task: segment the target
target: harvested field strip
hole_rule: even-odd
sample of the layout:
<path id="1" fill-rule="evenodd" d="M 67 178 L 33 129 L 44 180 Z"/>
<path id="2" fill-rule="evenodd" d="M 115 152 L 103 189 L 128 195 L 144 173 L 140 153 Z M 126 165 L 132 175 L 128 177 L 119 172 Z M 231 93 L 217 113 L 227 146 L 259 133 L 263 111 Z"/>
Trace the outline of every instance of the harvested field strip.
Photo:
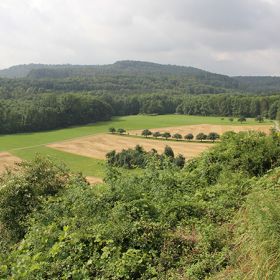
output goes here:
<path id="1" fill-rule="evenodd" d="M 0 174 L 4 172 L 7 168 L 13 168 L 17 162 L 18 163 L 21 162 L 21 159 L 9 153 L 5 152 L 4 153 L 0 153 Z"/>
<path id="2" fill-rule="evenodd" d="M 138 144 L 142 146 L 146 150 L 150 150 L 154 148 L 160 153 L 162 153 L 167 143 L 164 141 L 159 140 L 155 140 L 125 137 L 121 136 L 104 134 L 93 136 L 82 139 L 69 141 L 48 145 L 48 147 L 79 155 L 100 159 L 105 159 L 108 152 L 112 150 L 120 151 L 123 149 L 133 148 Z M 188 158 L 192 158 L 198 155 L 202 152 L 213 146 L 212 144 L 208 143 L 200 143 L 176 142 L 172 141 L 167 144 L 174 150 L 175 154 L 181 154 Z"/>

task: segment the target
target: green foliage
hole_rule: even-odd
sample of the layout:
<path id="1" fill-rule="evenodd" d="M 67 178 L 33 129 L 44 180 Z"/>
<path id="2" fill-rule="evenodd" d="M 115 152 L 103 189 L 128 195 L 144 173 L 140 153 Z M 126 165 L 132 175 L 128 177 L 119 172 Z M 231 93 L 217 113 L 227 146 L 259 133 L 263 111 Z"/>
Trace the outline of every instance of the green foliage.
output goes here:
<path id="1" fill-rule="evenodd" d="M 163 132 L 161 136 L 167 140 L 169 138 L 171 138 L 171 134 L 168 132 L 164 132 L 164 134 Z"/>
<path id="2" fill-rule="evenodd" d="M 27 222 L 28 215 L 32 213 L 35 209 L 39 207 L 43 200 L 47 197 L 56 195 L 66 185 L 69 180 L 68 170 L 64 167 L 59 165 L 55 165 L 48 159 L 36 158 L 33 162 L 24 162 L 20 164 L 21 171 L 17 174 L 7 174 L 5 180 L 0 182 L 0 230 L 1 236 L 6 236 L 6 240 L 10 242 L 15 242 L 23 238 L 27 228 Z"/>
<path id="3" fill-rule="evenodd" d="M 246 122 L 246 118 L 244 116 L 240 116 L 238 119 L 239 122 L 241 123 Z"/>
<path id="4" fill-rule="evenodd" d="M 263 116 L 259 115 L 258 115 L 255 120 L 260 123 L 264 121 L 264 120 Z"/>
<path id="5" fill-rule="evenodd" d="M 196 135 L 196 139 L 201 141 L 202 143 L 202 141 L 207 139 L 207 135 L 203 133 L 199 133 Z"/>
<path id="6" fill-rule="evenodd" d="M 123 134 L 126 133 L 126 130 L 122 128 L 118 128 L 120 129 L 117 129 L 117 131 L 119 134 Z"/>
<path id="7" fill-rule="evenodd" d="M 177 141 L 183 138 L 181 134 L 177 133 L 173 135 L 172 138 L 176 139 Z"/>
<path id="8" fill-rule="evenodd" d="M 191 133 L 190 133 L 186 135 L 185 134 L 184 139 L 185 139 L 189 141 L 194 139 L 194 135 Z"/>
<path id="9" fill-rule="evenodd" d="M 164 149 L 164 150 L 163 154 L 168 157 L 173 158 L 174 158 L 174 154 L 173 150 L 170 146 L 166 145 Z"/>
<path id="10" fill-rule="evenodd" d="M 279 170 L 268 177 L 260 177 L 272 168 L 279 166 L 280 141 L 277 135 L 266 136 L 260 133 L 228 133 L 221 137 L 221 142 L 198 158 L 188 161 L 181 170 L 167 157 L 158 157 L 153 150 L 143 173 L 135 174 L 122 173 L 113 167 L 108 166 L 106 184 L 100 188 L 91 188 L 83 179 L 67 174 L 62 176 L 64 184 L 53 175 L 44 176 L 51 170 L 56 170 L 55 174 L 60 174 L 51 163 L 45 171 L 32 173 L 32 170 L 42 170 L 40 162 L 33 162 L 31 171 L 25 175 L 40 192 L 40 202 L 25 215 L 25 235 L 20 242 L 0 253 L 0 278 L 7 279 L 204 279 L 211 277 L 218 279 L 229 279 L 230 271 L 236 275 L 235 279 L 246 279 L 248 268 L 255 269 L 250 279 L 262 279 L 265 274 L 277 279 L 279 268 L 278 262 L 279 240 L 279 190 Z M 18 182 L 4 177 L 0 180 L 3 187 L 9 183 L 15 188 Z M 244 216 L 239 224 L 234 220 L 240 209 Z M 136 147 L 135 152 L 144 153 L 142 147 Z M 217 278 L 224 273 L 225 278 Z M 29 174 L 42 174 L 37 177 Z M 244 244 L 239 249 L 238 244 Z"/>
<path id="11" fill-rule="evenodd" d="M 161 133 L 159 132 L 155 132 L 151 135 L 154 135 L 152 136 L 156 138 L 161 137 Z"/>
<path id="12" fill-rule="evenodd" d="M 142 135 L 146 137 L 150 136 L 151 134 L 152 136 L 152 132 L 150 130 L 146 129 L 142 131 L 141 135 Z"/>
<path id="13" fill-rule="evenodd" d="M 107 130 L 111 133 L 114 134 L 116 131 L 117 130 L 113 127 L 111 127 Z"/>
<path id="14" fill-rule="evenodd" d="M 207 139 L 213 141 L 211 142 L 216 142 L 214 141 L 220 138 L 220 136 L 218 133 L 214 132 L 211 132 L 207 135 Z"/>

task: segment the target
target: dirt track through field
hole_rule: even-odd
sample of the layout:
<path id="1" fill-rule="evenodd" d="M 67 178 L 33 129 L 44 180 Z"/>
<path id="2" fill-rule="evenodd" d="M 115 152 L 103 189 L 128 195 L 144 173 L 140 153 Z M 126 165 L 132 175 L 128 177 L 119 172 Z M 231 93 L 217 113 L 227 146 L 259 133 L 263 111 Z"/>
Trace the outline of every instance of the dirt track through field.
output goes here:
<path id="1" fill-rule="evenodd" d="M 18 158 L 10 154 L 10 153 L 3 152 L 1 153 L 0 154 L 0 174 L 4 172 L 7 168 L 12 168 L 16 165 L 14 164 L 21 162 L 21 159 Z"/>
<path id="2" fill-rule="evenodd" d="M 94 185 L 103 183 L 103 179 L 98 177 L 91 176 L 87 176 L 86 179 L 91 185 Z"/>
<path id="3" fill-rule="evenodd" d="M 80 139 L 62 142 L 48 145 L 48 147 L 84 156 L 100 159 L 105 159 L 106 153 L 113 150 L 120 151 L 123 149 L 134 148 L 137 144 L 141 145 L 144 149 L 148 151 L 154 148 L 160 153 L 162 153 L 166 145 L 169 145 L 174 150 L 175 154 L 181 154 L 188 158 L 192 158 L 198 155 L 202 152 L 213 146 L 213 144 L 207 143 L 196 143 L 180 142 L 157 140 L 153 140 L 138 138 L 105 134 L 97 135 Z"/>
<path id="4" fill-rule="evenodd" d="M 215 132 L 221 135 L 226 132 L 229 131 L 239 132 L 244 131 L 253 131 L 251 130 L 257 131 L 264 132 L 269 135 L 270 130 L 273 126 L 273 124 L 269 125 L 241 125 L 237 126 L 233 125 L 215 125 L 205 124 L 202 124 L 198 125 L 193 125 L 183 126 L 173 127 L 161 128 L 149 129 L 153 132 L 159 131 L 160 133 L 167 132 L 168 132 L 172 134 L 179 133 L 183 135 L 183 136 L 191 132 L 194 136 L 201 132 L 207 134 L 211 132 Z M 129 132 L 130 134 L 135 135 L 141 135 L 142 130 L 134 130 Z"/>

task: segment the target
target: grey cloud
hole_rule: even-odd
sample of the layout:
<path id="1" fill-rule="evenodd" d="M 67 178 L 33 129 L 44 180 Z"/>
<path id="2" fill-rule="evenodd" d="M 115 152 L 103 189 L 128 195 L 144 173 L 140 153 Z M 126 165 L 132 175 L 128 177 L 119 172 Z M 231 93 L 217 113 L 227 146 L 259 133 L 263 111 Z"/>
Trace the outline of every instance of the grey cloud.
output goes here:
<path id="1" fill-rule="evenodd" d="M 278 67 L 280 60 L 280 37 L 278 31 L 280 24 L 280 2 L 272 0 L 132 0 L 8 0 L 0 0 L 0 69 L 14 64 L 35 62 L 48 63 L 59 63 L 92 64 L 112 63 L 116 60 L 125 59 L 148 60 L 163 63 L 189 65 L 227 74 L 280 74 Z"/>

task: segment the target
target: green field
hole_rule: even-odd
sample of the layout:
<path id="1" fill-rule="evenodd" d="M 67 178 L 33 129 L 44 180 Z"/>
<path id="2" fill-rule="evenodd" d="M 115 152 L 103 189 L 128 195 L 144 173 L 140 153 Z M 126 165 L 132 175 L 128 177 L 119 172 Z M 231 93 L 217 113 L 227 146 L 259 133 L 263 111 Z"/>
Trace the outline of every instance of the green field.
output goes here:
<path id="1" fill-rule="evenodd" d="M 46 144 L 76 138 L 107 132 L 109 127 L 122 128 L 127 129 L 125 130 L 160 128 L 166 127 L 187 125 L 202 124 L 235 125 L 240 125 L 238 121 L 230 122 L 228 118 L 214 117 L 193 116 L 181 115 L 164 115 L 156 116 L 139 115 L 135 116 L 115 117 L 111 121 L 76 127 L 45 132 L 27 133 L 0 136 L 0 151 L 7 151 L 23 159 L 30 160 L 37 154 L 48 155 L 66 163 L 74 172 L 82 171 L 84 175 L 103 177 L 104 175 L 104 161 L 85 157 L 59 151 L 45 147 Z M 252 119 L 247 119 L 247 122 L 241 125 L 254 125 L 259 124 L 259 123 Z M 273 124 L 270 121 L 266 121 L 261 124 Z"/>

